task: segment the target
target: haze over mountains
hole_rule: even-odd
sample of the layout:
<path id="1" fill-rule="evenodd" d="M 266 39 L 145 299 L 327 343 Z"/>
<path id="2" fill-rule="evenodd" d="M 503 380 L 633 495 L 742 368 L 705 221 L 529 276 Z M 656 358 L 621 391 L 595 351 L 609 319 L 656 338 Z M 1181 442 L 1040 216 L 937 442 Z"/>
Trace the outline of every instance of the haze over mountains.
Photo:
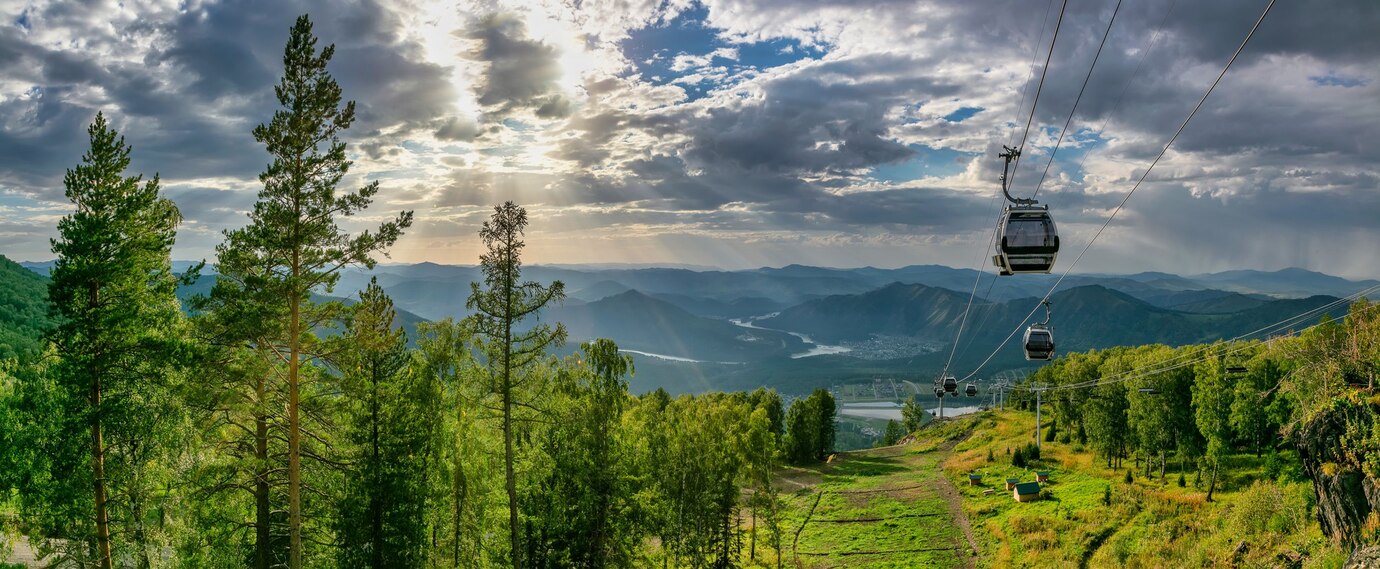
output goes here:
<path id="1" fill-rule="evenodd" d="M 565 323 L 573 343 L 598 337 L 612 338 L 637 358 L 636 388 L 665 387 L 673 391 L 749 388 L 764 384 L 790 392 L 884 374 L 921 380 L 937 372 L 947 357 L 973 288 L 975 270 L 929 265 L 887 269 L 870 268 L 844 269 L 794 265 L 741 271 L 610 266 L 529 266 L 522 275 L 528 280 L 565 282 L 568 300 L 541 315 L 544 321 Z M 1162 273 L 1070 275 L 1053 296 L 1053 326 L 1060 352 L 1145 343 L 1186 344 L 1233 337 L 1380 284 L 1377 280 L 1355 281 L 1299 269 L 1270 272 L 1244 270 L 1185 276 Z M 425 264 L 382 265 L 371 271 L 346 271 L 332 296 L 350 298 L 374 276 L 394 299 L 410 332 L 420 320 L 465 317 L 471 282 L 482 279 L 477 267 Z M 1058 275 L 1019 276 L 996 279 L 989 272 L 981 279 L 954 365 L 976 366 L 1029 314 Z M 1014 341 L 992 358 L 991 370 L 1028 367 Z M 51 263 L 22 263 L 36 273 L 45 274 Z M 1044 318 L 1038 310 L 1032 322 Z"/>

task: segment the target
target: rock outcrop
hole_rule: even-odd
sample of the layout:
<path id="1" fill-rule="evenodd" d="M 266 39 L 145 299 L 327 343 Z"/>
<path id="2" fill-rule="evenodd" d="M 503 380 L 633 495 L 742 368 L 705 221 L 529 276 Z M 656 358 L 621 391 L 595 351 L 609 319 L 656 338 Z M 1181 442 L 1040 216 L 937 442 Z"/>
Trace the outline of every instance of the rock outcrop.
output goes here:
<path id="1" fill-rule="evenodd" d="M 1362 530 L 1373 512 L 1380 512 L 1380 480 L 1367 476 L 1359 463 L 1356 449 L 1346 448 L 1350 434 L 1370 432 L 1375 423 L 1376 412 L 1371 405 L 1357 401 L 1346 401 L 1322 410 L 1293 434 L 1300 453 L 1305 473 L 1312 480 L 1317 500 L 1317 513 L 1322 530 L 1328 537 L 1352 547 L 1362 546 L 1367 537 Z"/>

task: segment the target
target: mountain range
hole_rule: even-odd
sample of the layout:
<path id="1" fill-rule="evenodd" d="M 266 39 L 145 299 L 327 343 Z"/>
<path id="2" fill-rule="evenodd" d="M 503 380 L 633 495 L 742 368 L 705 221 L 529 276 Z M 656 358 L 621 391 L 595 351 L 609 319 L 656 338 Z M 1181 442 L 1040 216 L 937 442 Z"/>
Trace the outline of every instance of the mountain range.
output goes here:
<path id="1" fill-rule="evenodd" d="M 542 321 L 565 323 L 572 344 L 597 337 L 612 338 L 638 360 L 634 388 L 664 387 L 675 392 L 774 386 L 789 393 L 883 374 L 919 380 L 933 376 L 953 352 L 955 367 L 975 366 L 992 354 L 989 370 L 1031 367 L 1018 350 L 1020 322 L 1045 318 L 1037 303 L 1058 275 L 983 276 L 974 288 L 977 271 L 936 265 L 845 269 L 798 265 L 735 271 L 677 267 L 538 265 L 525 267 L 522 278 L 540 282 L 563 281 L 568 297 L 541 314 Z M 1298 268 L 1271 272 L 1243 270 L 1185 276 L 1154 272 L 1125 275 L 1093 274 L 1069 275 L 1052 296 L 1052 325 L 1060 352 L 1145 343 L 1185 344 L 1233 337 L 1380 285 L 1380 280 L 1354 281 Z M 470 282 L 482 280 L 478 267 L 420 263 L 344 271 L 337 289 L 319 294 L 348 299 L 375 277 L 394 300 L 410 335 L 420 321 L 465 316 Z M 52 263 L 22 263 L 37 275 L 45 275 Z M 965 330 L 957 350 L 951 345 L 960 325 Z M 992 351 L 1015 330 L 1016 334 L 1003 350 Z"/>

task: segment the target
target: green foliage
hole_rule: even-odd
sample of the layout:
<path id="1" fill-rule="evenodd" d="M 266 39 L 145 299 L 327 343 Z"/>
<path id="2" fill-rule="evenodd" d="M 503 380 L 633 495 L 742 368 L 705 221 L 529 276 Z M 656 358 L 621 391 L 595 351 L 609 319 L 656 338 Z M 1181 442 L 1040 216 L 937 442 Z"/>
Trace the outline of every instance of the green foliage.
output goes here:
<path id="1" fill-rule="evenodd" d="M 346 425 L 342 445 L 348 466 L 344 474 L 344 490 L 338 501 L 337 538 L 341 544 L 337 552 L 342 567 L 420 567 L 424 561 L 427 464 L 434 460 L 429 454 L 440 403 L 425 378 L 407 372 L 408 361 L 407 340 L 401 329 L 392 327 L 397 317 L 393 305 L 375 279 L 371 281 L 350 313 L 345 334 L 336 341 L 340 344 L 336 361 L 340 371 L 341 415 Z"/>
<path id="2" fill-rule="evenodd" d="M 22 358 L 27 360 L 37 355 L 42 347 L 41 338 L 53 328 L 54 322 L 49 313 L 47 298 L 48 280 L 0 255 L 0 360 Z"/>
<path id="3" fill-rule="evenodd" d="M 1023 447 L 1019 447 L 1011 454 L 1011 466 L 1018 468 L 1025 468 L 1028 466 Z"/>
<path id="4" fill-rule="evenodd" d="M 514 443 L 514 420 L 526 420 L 524 410 L 534 410 L 532 403 L 543 388 L 537 381 L 541 376 L 532 370 L 546 358 L 546 349 L 564 342 L 566 334 L 563 326 L 559 324 L 553 329 L 547 324 L 539 324 L 524 331 L 519 328 L 525 320 L 536 317 L 537 313 L 551 302 L 564 299 L 564 286 L 558 280 L 548 287 L 535 282 L 521 282 L 521 252 L 525 245 L 521 239 L 528 221 L 526 211 L 511 201 L 495 207 L 490 219 L 483 224 L 479 233 L 487 251 L 481 255 L 480 264 L 485 280 L 483 287 L 478 283 L 472 283 L 467 308 L 475 311 L 467 321 L 475 330 L 490 373 L 489 390 L 498 401 L 504 439 L 505 484 L 508 496 L 510 561 L 514 567 L 522 567 L 522 547 Z"/>
<path id="5" fill-rule="evenodd" d="M 896 420 L 888 420 L 882 439 L 882 446 L 888 446 L 895 445 L 904 435 L 901 425 Z"/>
<path id="6" fill-rule="evenodd" d="M 792 463 L 801 464 L 823 460 L 833 451 L 835 435 L 836 406 L 832 395 L 826 389 L 817 389 L 808 397 L 794 401 L 786 413 L 786 424 L 787 430 L 785 446 L 787 459 Z"/>
<path id="7" fill-rule="evenodd" d="M 637 543 L 633 498 L 636 488 L 631 482 L 629 446 L 618 430 L 629 399 L 626 380 L 633 372 L 631 357 L 620 354 L 614 342 L 602 339 L 581 345 L 581 352 L 557 369 L 555 394 L 549 404 L 550 428 L 545 430 L 539 442 L 549 462 L 521 499 L 526 520 L 526 561 L 533 566 L 621 567 L 631 565 Z"/>
<path id="8" fill-rule="evenodd" d="M 324 542 L 323 536 L 304 540 L 303 532 L 327 533 L 330 524 L 325 513 L 331 509 L 325 500 L 304 504 L 303 481 L 316 474 L 304 473 L 303 456 L 322 477 L 317 487 L 336 477 L 324 433 L 330 426 L 313 424 L 323 414 L 303 409 L 303 402 L 330 401 L 323 384 L 314 380 L 325 374 L 308 359 L 322 356 L 314 331 L 341 318 L 343 308 L 337 303 L 318 304 L 311 299 L 314 291 L 330 293 L 345 266 L 374 266 L 373 255 L 392 245 L 412 223 L 412 212 L 405 212 L 371 230 L 351 235 L 340 228 L 338 220 L 364 212 L 380 188 L 374 181 L 353 192 L 338 193 L 337 188 L 351 168 L 341 136 L 355 121 L 355 103 L 342 101 L 342 89 L 326 69 L 335 49 L 332 44 L 318 50 L 310 19 L 303 14 L 293 26 L 283 55 L 284 73 L 274 92 L 280 107 L 270 121 L 253 129 L 254 140 L 264 144 L 272 160 L 258 178 L 263 185 L 246 227 L 225 233 L 226 240 L 217 248 L 219 277 L 211 296 L 231 337 L 249 338 L 287 364 L 282 388 L 286 396 L 288 567 L 298 569 L 304 564 L 306 542 Z M 269 534 L 259 534 L 258 541 L 263 542 Z M 303 443 L 304 430 L 312 434 Z"/>
<path id="9" fill-rule="evenodd" d="M 21 486 L 30 525 L 39 528 L 39 537 L 63 540 L 48 543 L 70 556 L 108 568 L 116 558 L 148 560 L 161 546 L 164 537 L 149 528 L 150 513 L 159 506 L 157 489 L 168 479 L 165 468 L 177 449 L 182 415 L 180 402 L 174 395 L 178 362 L 185 354 L 181 313 L 174 293 L 177 281 L 171 269 L 170 255 L 180 214 L 172 203 L 161 195 L 157 176 L 143 184 L 141 176 L 123 175 L 130 162 L 130 148 L 99 113 L 88 131 L 91 144 L 80 165 L 67 171 L 63 185 L 76 210 L 58 222 L 59 237 L 51 242 L 58 257 L 47 295 L 58 326 L 52 333 L 56 360 L 48 376 L 54 382 L 38 389 L 62 418 L 35 417 L 58 445 Z"/>
<path id="10" fill-rule="evenodd" d="M 919 430 L 928 419 L 929 415 L 925 410 L 916 395 L 913 395 L 906 400 L 901 410 L 903 420 L 904 428 L 907 433 L 913 433 Z"/>

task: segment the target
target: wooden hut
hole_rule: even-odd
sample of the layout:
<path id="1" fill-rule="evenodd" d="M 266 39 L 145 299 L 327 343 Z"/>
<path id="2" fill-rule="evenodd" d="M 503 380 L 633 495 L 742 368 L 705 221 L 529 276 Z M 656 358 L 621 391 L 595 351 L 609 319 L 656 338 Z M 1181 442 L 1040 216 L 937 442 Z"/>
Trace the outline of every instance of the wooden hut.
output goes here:
<path id="1" fill-rule="evenodd" d="M 970 486 L 979 486 L 981 482 L 982 476 L 981 474 L 970 474 L 968 478 Z"/>
<path id="2" fill-rule="evenodd" d="M 1049 477 L 1049 472 L 1036 472 L 1036 481 L 1042 483 L 1047 482 Z"/>
<path id="3" fill-rule="evenodd" d="M 1029 502 L 1039 500 L 1040 496 L 1040 484 L 1037 482 L 1018 483 L 1013 490 L 1013 498 L 1018 502 Z"/>
<path id="4" fill-rule="evenodd" d="M 1006 490 L 1009 491 L 1013 490 L 1020 481 L 1016 478 L 1007 478 L 1005 482 L 1006 482 Z"/>

